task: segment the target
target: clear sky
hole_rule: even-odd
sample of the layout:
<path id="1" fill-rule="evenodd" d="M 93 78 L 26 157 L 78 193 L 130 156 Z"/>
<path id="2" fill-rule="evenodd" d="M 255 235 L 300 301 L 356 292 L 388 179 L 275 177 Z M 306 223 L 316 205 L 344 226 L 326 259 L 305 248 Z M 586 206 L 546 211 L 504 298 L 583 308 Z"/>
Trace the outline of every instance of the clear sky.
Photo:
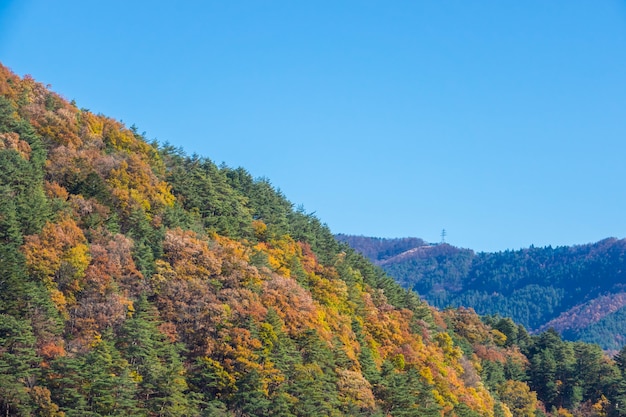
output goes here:
<path id="1" fill-rule="evenodd" d="M 20 75 L 29 74 L 80 106 L 136 125 L 150 139 L 167 142 L 230 166 L 244 166 L 254 177 L 266 177 L 294 203 L 314 213 L 335 232 L 383 237 L 414 236 L 436 242 L 445 227 L 448 243 L 477 250 L 493 251 L 530 246 L 582 244 L 611 236 L 626 238 L 626 4 L 618 0 L 433 1 L 138 1 L 0 0 L 0 61 Z"/>

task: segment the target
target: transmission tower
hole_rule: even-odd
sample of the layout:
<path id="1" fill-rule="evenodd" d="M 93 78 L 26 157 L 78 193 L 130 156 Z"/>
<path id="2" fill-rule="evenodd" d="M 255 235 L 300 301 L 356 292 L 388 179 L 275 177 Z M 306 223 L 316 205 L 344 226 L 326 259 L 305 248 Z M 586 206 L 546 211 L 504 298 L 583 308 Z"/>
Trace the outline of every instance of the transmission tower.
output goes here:
<path id="1" fill-rule="evenodd" d="M 442 229 L 441 234 L 441 242 L 442 244 L 445 243 L 445 238 L 447 234 L 445 229 Z"/>

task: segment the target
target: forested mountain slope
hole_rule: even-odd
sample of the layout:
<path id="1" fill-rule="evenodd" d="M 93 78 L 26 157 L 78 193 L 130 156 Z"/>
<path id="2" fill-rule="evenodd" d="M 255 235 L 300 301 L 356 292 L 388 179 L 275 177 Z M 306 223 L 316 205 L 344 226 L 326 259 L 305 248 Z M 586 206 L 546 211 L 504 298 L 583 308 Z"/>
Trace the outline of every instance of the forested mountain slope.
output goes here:
<path id="1" fill-rule="evenodd" d="M 174 147 L 149 143 L 133 128 L 76 106 L 28 77 L 21 79 L 0 65 L 0 413 L 7 416 L 375 416 L 516 416 L 567 415 L 620 415 L 626 386 L 624 355 L 612 361 L 595 346 L 565 342 L 551 331 L 534 337 L 508 319 L 493 317 L 483 323 L 473 311 L 462 309 L 439 312 L 399 285 L 359 254 L 336 241 L 326 226 L 314 217 L 293 208 L 291 203 L 266 180 L 255 180 L 242 168 L 218 167 L 208 159 L 188 156 Z"/>
<path id="2" fill-rule="evenodd" d="M 358 248 L 359 252 L 376 264 L 380 264 L 388 260 L 392 259 L 396 256 L 407 252 L 413 249 L 423 247 L 428 244 L 420 238 L 403 238 L 389 239 L 339 234 L 334 237 L 341 242 L 346 243 L 353 248 Z"/>
<path id="3" fill-rule="evenodd" d="M 626 241 L 610 238 L 596 243 L 567 247 L 530 248 L 496 253 L 479 253 L 445 244 L 418 247 L 381 261 L 376 254 L 369 257 L 406 288 L 412 288 L 432 304 L 441 308 L 452 306 L 472 307 L 480 314 L 498 314 L 510 317 L 530 329 L 537 330 L 553 327 L 568 339 L 600 343 L 605 349 L 618 350 L 626 343 L 626 328 L 622 319 L 626 312 Z M 359 242 L 366 242 L 368 238 L 352 239 L 348 242 L 357 250 L 362 252 Z M 381 246 L 381 253 L 387 253 L 388 249 Z M 339 240 L 348 241 L 340 235 Z"/>

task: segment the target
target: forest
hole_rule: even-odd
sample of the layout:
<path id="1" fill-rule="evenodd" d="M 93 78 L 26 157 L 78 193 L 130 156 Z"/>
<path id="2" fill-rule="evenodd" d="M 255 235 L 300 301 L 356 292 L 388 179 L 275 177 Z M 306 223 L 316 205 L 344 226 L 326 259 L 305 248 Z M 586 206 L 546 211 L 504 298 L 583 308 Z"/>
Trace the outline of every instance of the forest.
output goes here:
<path id="1" fill-rule="evenodd" d="M 342 235 L 337 235 L 338 240 L 347 243 L 379 265 L 402 285 L 417 292 L 432 305 L 442 308 L 453 306 L 471 307 L 481 314 L 497 314 L 511 318 L 533 332 L 553 328 L 568 340 L 577 340 L 600 344 L 606 350 L 616 352 L 626 344 L 626 323 L 623 319 L 626 314 L 626 292 L 624 274 L 626 270 L 626 240 L 610 238 L 594 243 L 566 247 L 534 247 L 490 253 L 480 253 L 446 244 L 426 244 L 420 239 L 413 238 L 395 239 L 382 239 Z"/>
<path id="2" fill-rule="evenodd" d="M 110 416 L 392 416 L 501 417 L 534 416 L 626 416 L 626 349 L 608 357 L 598 345 L 565 341 L 554 330 L 532 335 L 512 319 L 494 315 L 479 316 L 470 308 L 435 309 L 346 244 L 339 243 L 320 220 L 293 205 L 268 179 L 254 179 L 245 169 L 218 166 L 206 157 L 190 156 L 174 146 L 149 141 L 136 128 L 79 107 L 28 76 L 21 78 L 0 64 L 0 413 L 7 416 L 85 417 Z"/>

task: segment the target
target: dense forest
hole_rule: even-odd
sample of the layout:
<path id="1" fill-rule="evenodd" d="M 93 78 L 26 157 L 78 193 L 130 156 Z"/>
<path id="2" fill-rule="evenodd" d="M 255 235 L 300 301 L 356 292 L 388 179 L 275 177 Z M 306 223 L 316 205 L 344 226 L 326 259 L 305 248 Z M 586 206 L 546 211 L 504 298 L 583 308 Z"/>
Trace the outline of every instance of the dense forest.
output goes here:
<path id="1" fill-rule="evenodd" d="M 440 308 L 451 306 L 473 307 L 479 314 L 498 314 L 511 318 L 533 331 L 553 328 L 567 339 L 598 343 L 607 350 L 618 351 L 626 342 L 626 326 L 623 319 L 626 314 L 626 241 L 610 238 L 596 243 L 567 247 L 532 247 L 520 250 L 491 253 L 478 253 L 446 244 L 403 246 L 404 241 L 419 243 L 420 239 L 382 239 L 337 235 L 338 240 L 348 243 L 380 266 L 406 288 L 412 288 L 431 304 Z"/>
<path id="2" fill-rule="evenodd" d="M 596 345 L 563 341 L 553 330 L 530 336 L 523 326 L 501 316 L 480 317 L 469 308 L 435 310 L 350 247 L 336 241 L 328 228 L 315 217 L 295 208 L 267 179 L 253 179 L 245 169 L 216 165 L 207 158 L 188 155 L 171 145 L 148 142 L 138 129 L 80 108 L 29 77 L 20 78 L 0 65 L 0 413 L 7 416 L 285 416 L 445 416 L 449 417 L 576 416 L 626 416 L 626 350 L 611 359 Z"/>

